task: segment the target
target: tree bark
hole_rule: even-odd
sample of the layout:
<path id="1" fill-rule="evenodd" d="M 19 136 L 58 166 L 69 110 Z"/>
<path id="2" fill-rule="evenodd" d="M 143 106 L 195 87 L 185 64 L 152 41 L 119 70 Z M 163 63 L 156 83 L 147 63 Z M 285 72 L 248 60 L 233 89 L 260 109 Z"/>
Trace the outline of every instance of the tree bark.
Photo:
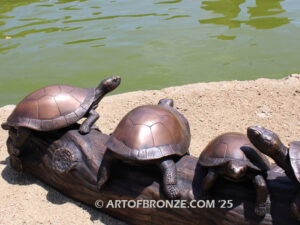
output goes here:
<path id="1" fill-rule="evenodd" d="M 25 144 L 20 149 L 21 153 L 19 156 L 11 155 L 11 161 L 20 159 L 22 171 L 31 174 L 70 197 L 94 207 L 97 200 L 104 201 L 104 206 L 100 210 L 114 217 L 131 224 L 178 224 L 227 225 L 231 224 L 246 225 L 265 225 L 269 224 L 282 225 L 294 225 L 299 224 L 290 209 L 290 204 L 295 198 L 297 187 L 285 174 L 272 170 L 268 174 L 267 180 L 271 201 L 271 212 L 263 217 L 259 217 L 254 214 L 254 205 L 256 197 L 256 193 L 251 181 L 232 183 L 219 177 L 212 191 L 212 198 L 204 200 L 199 196 L 201 184 L 206 172 L 199 166 L 197 157 L 185 156 L 176 161 L 177 173 L 177 181 L 181 194 L 181 199 L 187 201 L 200 200 L 200 206 L 204 206 L 205 201 L 213 205 L 207 205 L 203 208 L 157 208 L 162 205 L 152 208 L 132 208 L 128 207 L 120 208 L 104 207 L 112 200 L 167 200 L 162 189 L 162 174 L 158 167 L 152 166 L 132 166 L 125 164 L 115 165 L 111 177 L 101 190 L 97 191 L 97 179 L 99 167 L 106 149 L 104 145 L 109 136 L 94 128 L 88 135 L 81 135 L 78 131 L 78 126 L 64 130 L 49 132 L 32 132 Z M 233 207 L 229 207 L 232 200 Z M 194 201 L 193 206 L 197 205 Z M 8 148 L 12 147 L 11 143 Z"/>

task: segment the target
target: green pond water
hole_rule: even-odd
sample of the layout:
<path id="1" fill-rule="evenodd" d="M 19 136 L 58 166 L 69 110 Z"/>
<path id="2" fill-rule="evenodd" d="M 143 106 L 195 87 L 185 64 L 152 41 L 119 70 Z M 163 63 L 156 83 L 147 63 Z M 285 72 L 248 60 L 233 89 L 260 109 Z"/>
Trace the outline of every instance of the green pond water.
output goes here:
<path id="1" fill-rule="evenodd" d="M 17 102 L 30 92 L 40 87 L 52 84 L 68 84 L 83 87 L 96 86 L 104 78 L 113 75 L 121 75 L 123 79 L 122 84 L 114 93 L 145 89 L 158 89 L 170 86 L 206 81 L 254 79 L 260 77 L 279 78 L 292 73 L 300 73 L 300 7 L 299 0 L 208 0 L 113 0 L 109 1 L 91 0 L 0 0 L 0 105 Z"/>

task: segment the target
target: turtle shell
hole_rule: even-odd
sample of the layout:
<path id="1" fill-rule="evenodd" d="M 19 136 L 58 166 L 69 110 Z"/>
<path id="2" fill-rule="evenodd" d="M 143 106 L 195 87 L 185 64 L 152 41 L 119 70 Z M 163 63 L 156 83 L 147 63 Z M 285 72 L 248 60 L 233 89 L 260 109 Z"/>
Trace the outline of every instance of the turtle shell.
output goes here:
<path id="1" fill-rule="evenodd" d="M 300 181 L 300 142 L 298 141 L 293 141 L 295 142 L 291 142 L 290 145 L 289 153 L 290 161 L 295 176 L 299 183 Z"/>
<path id="2" fill-rule="evenodd" d="M 7 124 L 10 126 L 19 127 L 26 127 L 34 130 L 43 131 L 49 131 L 66 127 L 76 122 L 84 116 L 92 104 L 95 96 L 95 88 L 85 89 L 64 85 L 52 85 L 37 90 L 25 97 L 16 107 L 7 120 Z"/>
<path id="3" fill-rule="evenodd" d="M 226 133 L 217 137 L 210 142 L 203 151 L 200 156 L 199 161 L 199 165 L 206 167 L 212 167 L 221 166 L 227 163 L 232 160 L 237 160 L 242 161 L 249 167 L 255 170 L 260 171 L 265 171 L 269 169 L 270 165 L 267 157 L 257 150 L 250 142 L 246 135 L 239 133 Z"/>
<path id="4" fill-rule="evenodd" d="M 121 121 L 107 142 L 106 145 L 109 149 L 124 159 L 135 161 L 135 160 L 142 161 L 158 159 L 164 157 L 174 155 L 181 156 L 187 153 L 191 138 L 189 128 L 186 124 L 186 119 L 183 120 L 180 116 L 167 108 L 159 105 L 147 105 L 138 107 L 129 112 Z"/>

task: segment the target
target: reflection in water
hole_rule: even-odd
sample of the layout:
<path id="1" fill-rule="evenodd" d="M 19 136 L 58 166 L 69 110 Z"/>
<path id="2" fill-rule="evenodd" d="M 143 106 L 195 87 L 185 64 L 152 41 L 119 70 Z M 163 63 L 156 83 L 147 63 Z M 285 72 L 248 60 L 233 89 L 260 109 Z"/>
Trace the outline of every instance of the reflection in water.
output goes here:
<path id="1" fill-rule="evenodd" d="M 281 2 L 285 1 L 283 0 L 256 0 L 256 6 L 254 7 L 248 7 L 248 12 L 250 15 L 250 17 L 259 17 L 275 15 L 285 12 L 280 3 Z"/>
<path id="2" fill-rule="evenodd" d="M 26 5 L 37 2 L 40 2 L 40 0 L 30 0 L 14 1 L 0 0 L 0 15 L 11 11 L 15 8 L 17 7 Z M 0 18 L 1 20 L 1 16 Z"/>
<path id="3" fill-rule="evenodd" d="M 107 38 L 104 37 L 99 38 L 90 39 L 80 40 L 74 41 L 63 43 L 67 45 L 74 44 L 83 43 L 87 42 L 91 42 L 99 40 L 103 40 Z M 100 45 L 103 46 L 105 45 Z"/>
<path id="4" fill-rule="evenodd" d="M 179 3 L 183 1 L 181 0 L 173 0 L 169 1 L 166 1 L 154 3 L 157 4 L 170 4 Z"/>
<path id="5" fill-rule="evenodd" d="M 108 16 L 92 18 L 89 18 L 77 20 L 71 20 L 63 21 L 63 23 L 70 23 L 85 22 L 89 21 L 104 20 L 109 20 L 119 18 L 132 18 L 154 16 L 167 16 L 170 14 L 164 14 L 151 13 L 147 14 L 142 14 L 128 15 L 124 15 Z"/>
<path id="6" fill-rule="evenodd" d="M 284 25 L 289 23 L 291 21 L 286 17 L 265 17 L 267 16 L 271 16 L 283 13 L 284 12 L 285 12 L 280 3 L 284 0 L 274 0 L 270 1 L 262 0 L 256 0 L 256 7 L 248 7 L 248 13 L 250 14 L 250 18 L 249 21 L 245 21 L 245 24 L 249 25 L 256 28 L 257 29 L 270 29 Z"/>
<path id="7" fill-rule="evenodd" d="M 204 1 L 201 3 L 205 6 L 200 7 L 206 10 L 211 11 L 216 14 L 220 14 L 223 16 L 209 19 L 205 19 L 199 20 L 200 23 L 205 24 L 212 24 L 228 26 L 230 28 L 240 27 L 240 21 L 234 20 L 239 14 L 241 10 L 240 7 L 241 4 L 245 3 L 246 0 L 220 0 L 216 1 Z"/>
<path id="8" fill-rule="evenodd" d="M 209 24 L 222 25 L 226 26 L 230 28 L 235 28 L 240 27 L 241 24 L 245 24 L 256 28 L 257 29 L 270 29 L 284 25 L 289 23 L 291 21 L 286 17 L 275 17 L 273 16 L 285 12 L 280 3 L 284 0 L 256 0 L 256 4 L 255 7 L 248 7 L 249 20 L 238 20 L 236 19 L 239 15 L 241 11 L 241 5 L 247 1 L 245 0 L 219 0 L 217 1 L 202 1 L 203 6 L 201 8 L 213 12 L 213 13 L 222 15 L 221 17 L 217 17 L 209 19 L 200 19 L 198 23 L 205 24 Z M 268 17 L 272 16 L 274 17 Z"/>

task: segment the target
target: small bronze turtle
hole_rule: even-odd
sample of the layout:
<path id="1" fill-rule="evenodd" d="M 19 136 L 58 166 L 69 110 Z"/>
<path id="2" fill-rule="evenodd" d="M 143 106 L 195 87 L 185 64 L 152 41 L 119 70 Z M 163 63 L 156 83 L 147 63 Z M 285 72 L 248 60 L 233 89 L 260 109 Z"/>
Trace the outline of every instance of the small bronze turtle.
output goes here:
<path id="1" fill-rule="evenodd" d="M 238 182 L 247 179 L 252 180 L 257 193 L 256 198 L 256 203 L 254 212 L 259 216 L 263 216 L 270 211 L 270 203 L 267 185 L 265 179 L 267 170 L 271 169 L 268 159 L 251 144 L 246 135 L 239 133 L 225 133 L 212 140 L 206 147 L 201 154 L 199 160 L 199 164 L 203 167 L 207 168 L 208 172 L 203 180 L 201 188 L 202 194 L 205 195 L 212 187 L 219 176 L 231 181 Z"/>
<path id="2" fill-rule="evenodd" d="M 86 89 L 64 85 L 54 85 L 45 87 L 35 91 L 27 96 L 18 104 L 5 123 L 1 124 L 2 128 L 9 131 L 10 138 L 12 139 L 11 151 L 16 158 L 20 153 L 19 149 L 25 142 L 30 134 L 31 130 L 44 131 L 50 131 L 66 127 L 75 123 L 83 117 L 88 117 L 80 126 L 79 131 L 83 134 L 88 133 L 93 125 L 99 117 L 95 110 L 104 95 L 118 87 L 121 81 L 120 76 L 112 76 L 102 81 L 97 88 L 92 88 Z"/>
<path id="3" fill-rule="evenodd" d="M 252 126 L 247 128 L 247 133 L 248 137 L 252 143 L 258 150 L 272 158 L 276 163 L 279 166 L 284 170 L 287 176 L 295 182 L 299 186 L 298 191 L 296 195 L 295 201 L 291 205 L 291 209 L 299 221 L 300 219 L 300 142 L 298 141 L 291 142 L 289 148 L 284 145 L 281 141 L 277 134 L 272 131 L 260 126 Z"/>
<path id="4" fill-rule="evenodd" d="M 110 176 L 112 164 L 117 160 L 136 165 L 155 164 L 162 170 L 163 176 L 163 185 L 165 193 L 170 199 L 178 198 L 180 195 L 177 185 L 175 160 L 188 153 L 191 137 L 189 125 L 185 117 L 173 108 L 173 99 L 161 99 L 157 105 L 147 105 L 138 107 L 129 112 L 121 121 L 106 143 L 107 149 L 98 172 L 98 189 L 100 190 Z"/>

